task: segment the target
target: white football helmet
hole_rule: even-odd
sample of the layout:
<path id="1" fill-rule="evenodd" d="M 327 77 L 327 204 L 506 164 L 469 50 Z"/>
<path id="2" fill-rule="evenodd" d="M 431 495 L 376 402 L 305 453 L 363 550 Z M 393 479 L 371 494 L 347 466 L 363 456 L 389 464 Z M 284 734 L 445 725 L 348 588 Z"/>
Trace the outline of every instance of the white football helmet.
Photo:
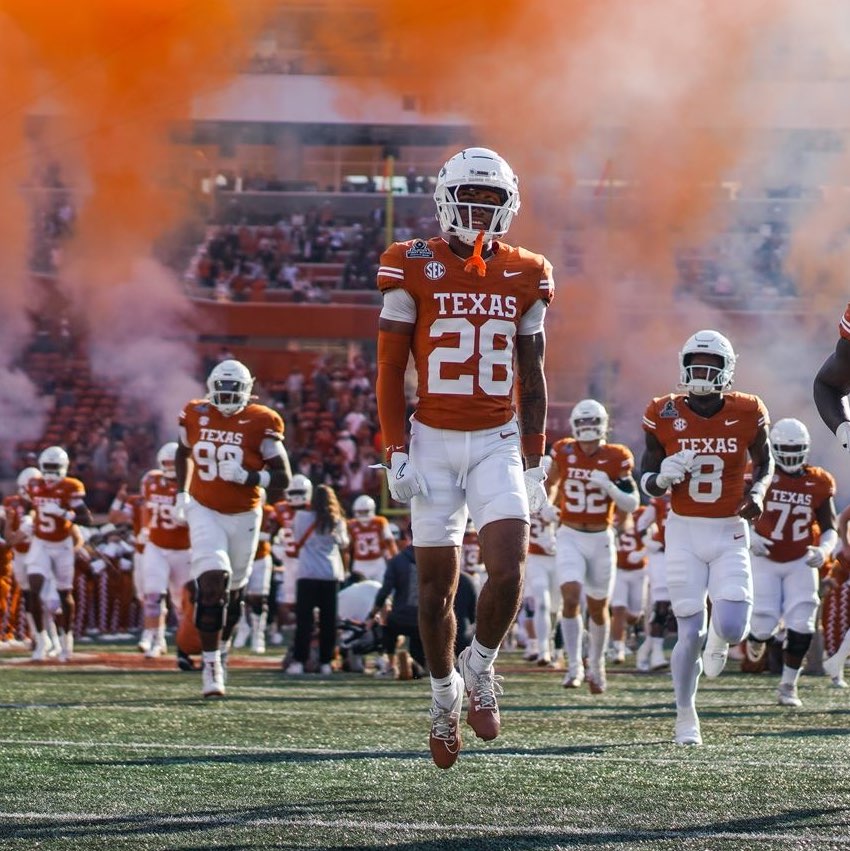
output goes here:
<path id="1" fill-rule="evenodd" d="M 69 457 L 66 451 L 60 446 L 50 446 L 43 450 L 39 456 L 38 463 L 39 468 L 44 479 L 50 483 L 58 482 L 66 476 L 69 465 Z"/>
<path id="2" fill-rule="evenodd" d="M 291 506 L 296 507 L 302 507 L 308 505 L 311 501 L 313 488 L 311 480 L 302 474 L 294 474 L 286 491 L 286 497 Z"/>
<path id="3" fill-rule="evenodd" d="M 376 508 L 376 504 L 374 500 L 366 494 L 362 494 L 355 499 L 352 505 L 352 510 L 355 518 L 362 520 L 367 520 L 371 519 L 375 516 Z"/>
<path id="4" fill-rule="evenodd" d="M 802 469 L 807 460 L 810 447 L 810 437 L 807 427 L 799 420 L 792 418 L 785 418 L 777 421 L 770 430 L 770 445 L 777 464 L 782 470 L 788 473 L 794 473 Z"/>
<path id="5" fill-rule="evenodd" d="M 402 532 L 400 527 L 395 523 L 390 522 L 388 525 L 394 540 L 398 542 L 402 539 Z"/>
<path id="6" fill-rule="evenodd" d="M 591 441 L 604 439 L 608 429 L 608 414 L 603 405 L 594 399 L 584 399 L 575 405 L 570 415 L 570 421 L 573 437 L 579 441 Z"/>
<path id="7" fill-rule="evenodd" d="M 232 416 L 245 408 L 250 402 L 254 379 L 247 367 L 239 361 L 233 360 L 225 360 L 216 365 L 211 371 L 207 380 L 208 398 L 213 405 L 225 416 Z"/>
<path id="8" fill-rule="evenodd" d="M 716 330 L 707 329 L 698 332 L 688 339 L 679 354 L 680 372 L 680 388 L 696 395 L 707 395 L 721 392 L 729 388 L 733 381 L 736 356 L 730 341 Z M 692 356 L 700 353 L 718 355 L 722 361 L 722 366 L 697 366 L 690 363 Z M 695 369 L 706 370 L 707 378 L 695 378 L 693 374 Z"/>
<path id="9" fill-rule="evenodd" d="M 157 465 L 165 477 L 170 478 L 176 478 L 175 459 L 178 448 L 178 443 L 173 441 L 164 444 L 159 450 L 157 454 Z"/>
<path id="10" fill-rule="evenodd" d="M 451 157 L 442 167 L 437 177 L 434 198 L 437 208 L 437 217 L 442 231 L 456 236 L 466 245 L 473 245 L 479 232 L 465 224 L 471 222 L 471 207 L 492 209 L 493 216 L 488 229 L 484 233 L 485 244 L 506 234 L 520 206 L 518 179 L 506 161 L 492 150 L 476 147 L 466 149 Z M 456 195 L 459 187 L 472 185 L 497 190 L 503 198 L 501 205 L 458 202 Z M 461 215 L 461 208 L 465 208 L 466 215 Z"/>
<path id="11" fill-rule="evenodd" d="M 19 495 L 26 497 L 27 495 L 27 487 L 30 481 L 35 478 L 42 478 L 42 473 L 37 467 L 27 467 L 18 474 L 16 481 L 17 488 Z"/>

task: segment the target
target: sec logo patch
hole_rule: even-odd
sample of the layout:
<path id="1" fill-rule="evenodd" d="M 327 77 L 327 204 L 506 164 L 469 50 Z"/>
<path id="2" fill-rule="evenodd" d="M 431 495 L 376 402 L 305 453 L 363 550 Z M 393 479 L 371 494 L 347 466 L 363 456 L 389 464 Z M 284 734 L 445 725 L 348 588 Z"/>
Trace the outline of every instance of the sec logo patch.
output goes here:
<path id="1" fill-rule="evenodd" d="M 425 265 L 424 270 L 426 277 L 430 280 L 438 280 L 445 276 L 446 272 L 445 266 L 440 261 L 431 261 Z"/>
<path id="2" fill-rule="evenodd" d="M 687 421 L 683 418 L 678 418 L 672 423 L 674 431 L 684 431 L 687 427 Z"/>

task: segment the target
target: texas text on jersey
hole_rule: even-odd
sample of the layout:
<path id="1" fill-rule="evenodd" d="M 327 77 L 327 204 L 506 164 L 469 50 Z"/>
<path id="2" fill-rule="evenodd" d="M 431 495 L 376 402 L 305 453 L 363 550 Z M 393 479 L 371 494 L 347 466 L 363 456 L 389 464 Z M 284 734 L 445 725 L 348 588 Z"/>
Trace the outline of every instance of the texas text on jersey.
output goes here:
<path id="1" fill-rule="evenodd" d="M 464 431 L 486 429 L 505 424 L 513 417 L 513 358 L 515 338 L 522 318 L 540 299 L 548 305 L 553 295 L 552 265 L 541 255 L 494 241 L 493 254 L 487 261 L 485 277 L 472 276 L 464 270 L 465 260 L 455 254 L 441 237 L 392 244 L 381 257 L 377 283 L 382 292 L 401 288 L 414 300 L 417 321 L 412 347 L 418 378 L 418 403 L 415 418 L 430 427 Z"/>
<path id="2" fill-rule="evenodd" d="M 186 443 L 190 448 L 194 468 L 189 489 L 190 496 L 207 507 L 224 514 L 235 514 L 254 510 L 260 503 L 260 485 L 252 487 L 223 480 L 218 474 L 218 464 L 226 459 L 236 460 L 247 471 L 260 471 L 266 466 L 260 450 L 265 439 L 282 440 L 284 428 L 282 419 L 276 412 L 262 405 L 250 404 L 232 416 L 226 416 L 207 400 L 193 400 L 186 405 L 180 416 L 180 427 L 185 429 Z"/>
<path id="3" fill-rule="evenodd" d="M 748 450 L 758 432 L 769 420 L 766 408 L 757 396 L 736 392 L 724 393 L 724 405 L 719 412 L 710 417 L 703 417 L 690 410 L 684 394 L 671 394 L 653 399 L 644 413 L 643 428 L 655 436 L 669 456 L 684 450 L 696 452 L 696 462 L 690 476 L 671 488 L 671 510 L 680 516 L 729 517 L 734 516 L 744 496 L 745 484 L 744 472 L 748 461 Z"/>

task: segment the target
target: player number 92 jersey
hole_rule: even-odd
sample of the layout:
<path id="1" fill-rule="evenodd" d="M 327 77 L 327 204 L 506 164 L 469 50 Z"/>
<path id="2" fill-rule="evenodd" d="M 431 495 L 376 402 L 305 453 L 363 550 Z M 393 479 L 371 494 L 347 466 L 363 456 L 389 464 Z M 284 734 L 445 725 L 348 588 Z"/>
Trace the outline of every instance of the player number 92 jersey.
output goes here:
<path id="1" fill-rule="evenodd" d="M 668 456 L 683 450 L 692 450 L 697 454 L 693 471 L 680 483 L 671 487 L 671 511 L 682 516 L 709 517 L 731 517 L 743 500 L 745 485 L 744 475 L 749 455 L 748 450 L 760 428 L 769 426 L 768 411 L 759 396 L 733 392 L 724 395 L 724 404 L 720 411 L 710 417 L 703 417 L 690 410 L 684 394 L 673 394 L 653 399 L 647 407 L 643 421 L 644 430 L 655 435 Z"/>
<path id="2" fill-rule="evenodd" d="M 521 318 L 541 298 L 547 305 L 553 297 L 552 265 L 541 255 L 495 241 L 493 245 L 494 255 L 487 260 L 484 278 L 464 271 L 465 260 L 455 255 L 443 238 L 393 243 L 381 256 L 377 285 L 382 292 L 402 288 L 415 302 L 417 320 L 412 345 L 418 380 L 418 401 L 415 418 L 433 428 L 467 431 L 499 427 L 513 417 L 513 364 L 515 339 Z"/>

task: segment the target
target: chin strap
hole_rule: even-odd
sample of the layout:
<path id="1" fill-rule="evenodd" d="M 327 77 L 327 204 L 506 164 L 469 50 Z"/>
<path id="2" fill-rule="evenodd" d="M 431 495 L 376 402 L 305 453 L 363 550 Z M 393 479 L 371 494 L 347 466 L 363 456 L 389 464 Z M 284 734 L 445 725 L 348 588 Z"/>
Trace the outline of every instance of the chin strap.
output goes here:
<path id="1" fill-rule="evenodd" d="M 484 235 L 484 231 L 480 231 L 476 237 L 473 249 L 473 254 L 467 261 L 464 267 L 465 272 L 470 273 L 477 272 L 478 276 L 483 277 L 486 275 L 486 263 L 481 256 L 483 247 Z"/>

